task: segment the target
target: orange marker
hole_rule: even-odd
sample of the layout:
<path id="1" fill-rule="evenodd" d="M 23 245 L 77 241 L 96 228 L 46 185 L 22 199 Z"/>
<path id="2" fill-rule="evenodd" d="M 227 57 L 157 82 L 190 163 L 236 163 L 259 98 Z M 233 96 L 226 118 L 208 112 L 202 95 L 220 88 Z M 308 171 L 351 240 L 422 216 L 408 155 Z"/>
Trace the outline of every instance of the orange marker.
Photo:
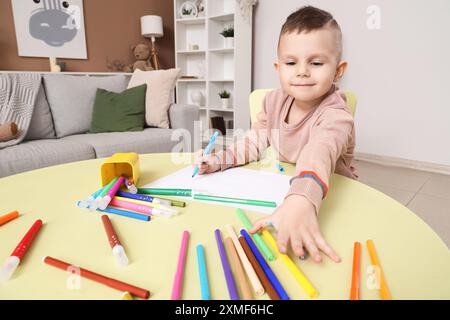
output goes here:
<path id="1" fill-rule="evenodd" d="M 355 242 L 354 245 L 353 263 L 352 278 L 351 288 L 350 295 L 350 300 L 360 300 L 360 291 L 359 293 L 360 285 L 360 265 L 361 249 L 361 245 L 359 242 Z"/>
<path id="2" fill-rule="evenodd" d="M 0 217 L 0 225 L 6 224 L 7 223 L 17 218 L 19 215 L 18 211 L 14 211 Z"/>
<path id="3" fill-rule="evenodd" d="M 383 300 L 391 300 L 392 298 L 391 296 L 385 280 L 383 272 L 372 240 L 367 240 L 366 242 L 368 249 L 372 265 L 377 269 L 378 269 L 376 273 L 377 274 L 377 278 L 379 285 L 379 290 L 380 298 Z"/>

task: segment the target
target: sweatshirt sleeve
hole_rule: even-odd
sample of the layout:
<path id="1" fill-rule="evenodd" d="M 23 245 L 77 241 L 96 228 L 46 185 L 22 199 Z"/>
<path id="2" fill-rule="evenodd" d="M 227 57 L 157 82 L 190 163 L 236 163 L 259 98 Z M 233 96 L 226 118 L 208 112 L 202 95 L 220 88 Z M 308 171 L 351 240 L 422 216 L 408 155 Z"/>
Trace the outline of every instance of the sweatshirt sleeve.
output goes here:
<path id="1" fill-rule="evenodd" d="M 296 174 L 290 181 L 290 188 L 285 198 L 294 195 L 301 195 L 306 197 L 315 207 L 316 214 L 318 214 L 322 200 L 326 195 L 328 191 L 329 179 L 335 168 L 336 163 L 340 156 L 346 151 L 354 125 L 353 118 L 347 111 L 340 109 L 329 109 L 323 113 L 311 130 L 310 139 L 301 152 L 296 164 Z"/>
<path id="2" fill-rule="evenodd" d="M 225 170 L 232 167 L 244 165 L 250 162 L 258 161 L 263 153 L 269 145 L 268 137 L 267 116 L 267 107 L 268 101 L 267 94 L 263 101 L 261 110 L 257 115 L 257 121 L 253 123 L 250 131 L 245 136 L 234 143 L 224 150 L 217 153 L 216 154 L 221 164 L 221 171 Z"/>

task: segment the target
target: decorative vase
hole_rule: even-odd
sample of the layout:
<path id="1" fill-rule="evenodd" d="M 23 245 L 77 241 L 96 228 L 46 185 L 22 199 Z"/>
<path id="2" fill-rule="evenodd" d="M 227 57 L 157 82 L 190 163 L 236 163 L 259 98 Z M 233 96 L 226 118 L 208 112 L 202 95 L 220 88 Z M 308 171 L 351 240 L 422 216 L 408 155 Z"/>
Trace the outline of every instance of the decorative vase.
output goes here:
<path id="1" fill-rule="evenodd" d="M 234 37 L 226 37 L 225 39 L 224 37 L 224 42 L 225 48 L 233 48 L 234 46 Z"/>
<path id="2" fill-rule="evenodd" d="M 199 79 L 203 79 L 205 76 L 205 67 L 203 62 L 199 62 L 197 65 L 197 75 Z"/>
<path id="3" fill-rule="evenodd" d="M 191 99 L 194 104 L 198 106 L 200 106 L 202 101 L 203 95 L 201 91 L 193 91 L 191 94 Z"/>
<path id="4" fill-rule="evenodd" d="M 194 2 L 189 1 L 185 1 L 179 8 L 179 14 L 182 19 L 196 18 L 198 13 L 198 9 Z"/>
<path id="5" fill-rule="evenodd" d="M 230 99 L 228 98 L 221 98 L 222 104 L 222 108 L 224 109 L 228 109 L 229 107 L 229 103 Z"/>

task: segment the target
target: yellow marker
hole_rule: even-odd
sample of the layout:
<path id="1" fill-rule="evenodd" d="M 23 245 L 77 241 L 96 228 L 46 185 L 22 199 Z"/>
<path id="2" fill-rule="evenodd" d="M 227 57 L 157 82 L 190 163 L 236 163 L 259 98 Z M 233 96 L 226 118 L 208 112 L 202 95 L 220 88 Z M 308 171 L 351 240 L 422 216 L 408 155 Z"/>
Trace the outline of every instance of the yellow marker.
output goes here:
<path id="1" fill-rule="evenodd" d="M 262 233 L 263 236 L 270 245 L 274 248 L 276 252 L 281 258 L 302 288 L 304 289 L 310 298 L 316 298 L 319 294 L 312 284 L 300 270 L 298 266 L 292 261 L 288 255 L 283 254 L 279 251 L 275 240 L 269 232 L 263 228 Z"/>
<path id="2" fill-rule="evenodd" d="M 134 203 L 136 204 L 148 206 L 161 209 L 172 213 L 175 214 L 179 214 L 179 210 L 161 204 L 145 201 L 138 200 L 134 199 L 117 196 L 115 196 L 114 199 L 122 201 Z"/>
<path id="3" fill-rule="evenodd" d="M 124 292 L 122 295 L 122 300 L 134 300 L 133 296 L 128 292 Z"/>
<path id="4" fill-rule="evenodd" d="M 383 300 L 391 300 L 392 298 L 386 283 L 383 272 L 372 240 L 367 240 L 366 243 L 369 253 L 372 265 L 380 271 L 376 273 L 378 278 L 380 298 Z"/>

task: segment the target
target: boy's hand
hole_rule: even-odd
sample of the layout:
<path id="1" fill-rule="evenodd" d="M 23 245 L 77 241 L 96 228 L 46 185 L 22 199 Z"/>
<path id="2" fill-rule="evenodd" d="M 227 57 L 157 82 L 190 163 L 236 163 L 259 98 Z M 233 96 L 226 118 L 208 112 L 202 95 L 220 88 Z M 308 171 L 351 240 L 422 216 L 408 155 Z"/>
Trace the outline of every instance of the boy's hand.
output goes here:
<path id="1" fill-rule="evenodd" d="M 214 172 L 220 170 L 221 166 L 220 167 L 220 162 L 217 156 L 213 154 L 209 154 L 205 156 L 203 154 L 203 150 L 200 150 L 195 153 L 195 162 L 192 167 L 194 167 L 198 165 L 199 169 L 198 174 L 205 174 Z"/>
<path id="2" fill-rule="evenodd" d="M 285 199 L 282 205 L 278 207 L 272 215 L 266 218 L 261 219 L 256 222 L 250 232 L 253 233 L 266 226 L 272 224 L 277 230 L 277 244 L 280 252 L 286 254 L 289 241 L 294 253 L 294 254 L 301 257 L 305 255 L 304 249 L 305 247 L 316 263 L 320 263 L 322 260 L 319 250 L 323 252 L 335 262 L 340 262 L 340 258 L 324 239 L 320 232 L 318 222 L 313 204 L 307 198 L 297 195 L 291 195 Z"/>

